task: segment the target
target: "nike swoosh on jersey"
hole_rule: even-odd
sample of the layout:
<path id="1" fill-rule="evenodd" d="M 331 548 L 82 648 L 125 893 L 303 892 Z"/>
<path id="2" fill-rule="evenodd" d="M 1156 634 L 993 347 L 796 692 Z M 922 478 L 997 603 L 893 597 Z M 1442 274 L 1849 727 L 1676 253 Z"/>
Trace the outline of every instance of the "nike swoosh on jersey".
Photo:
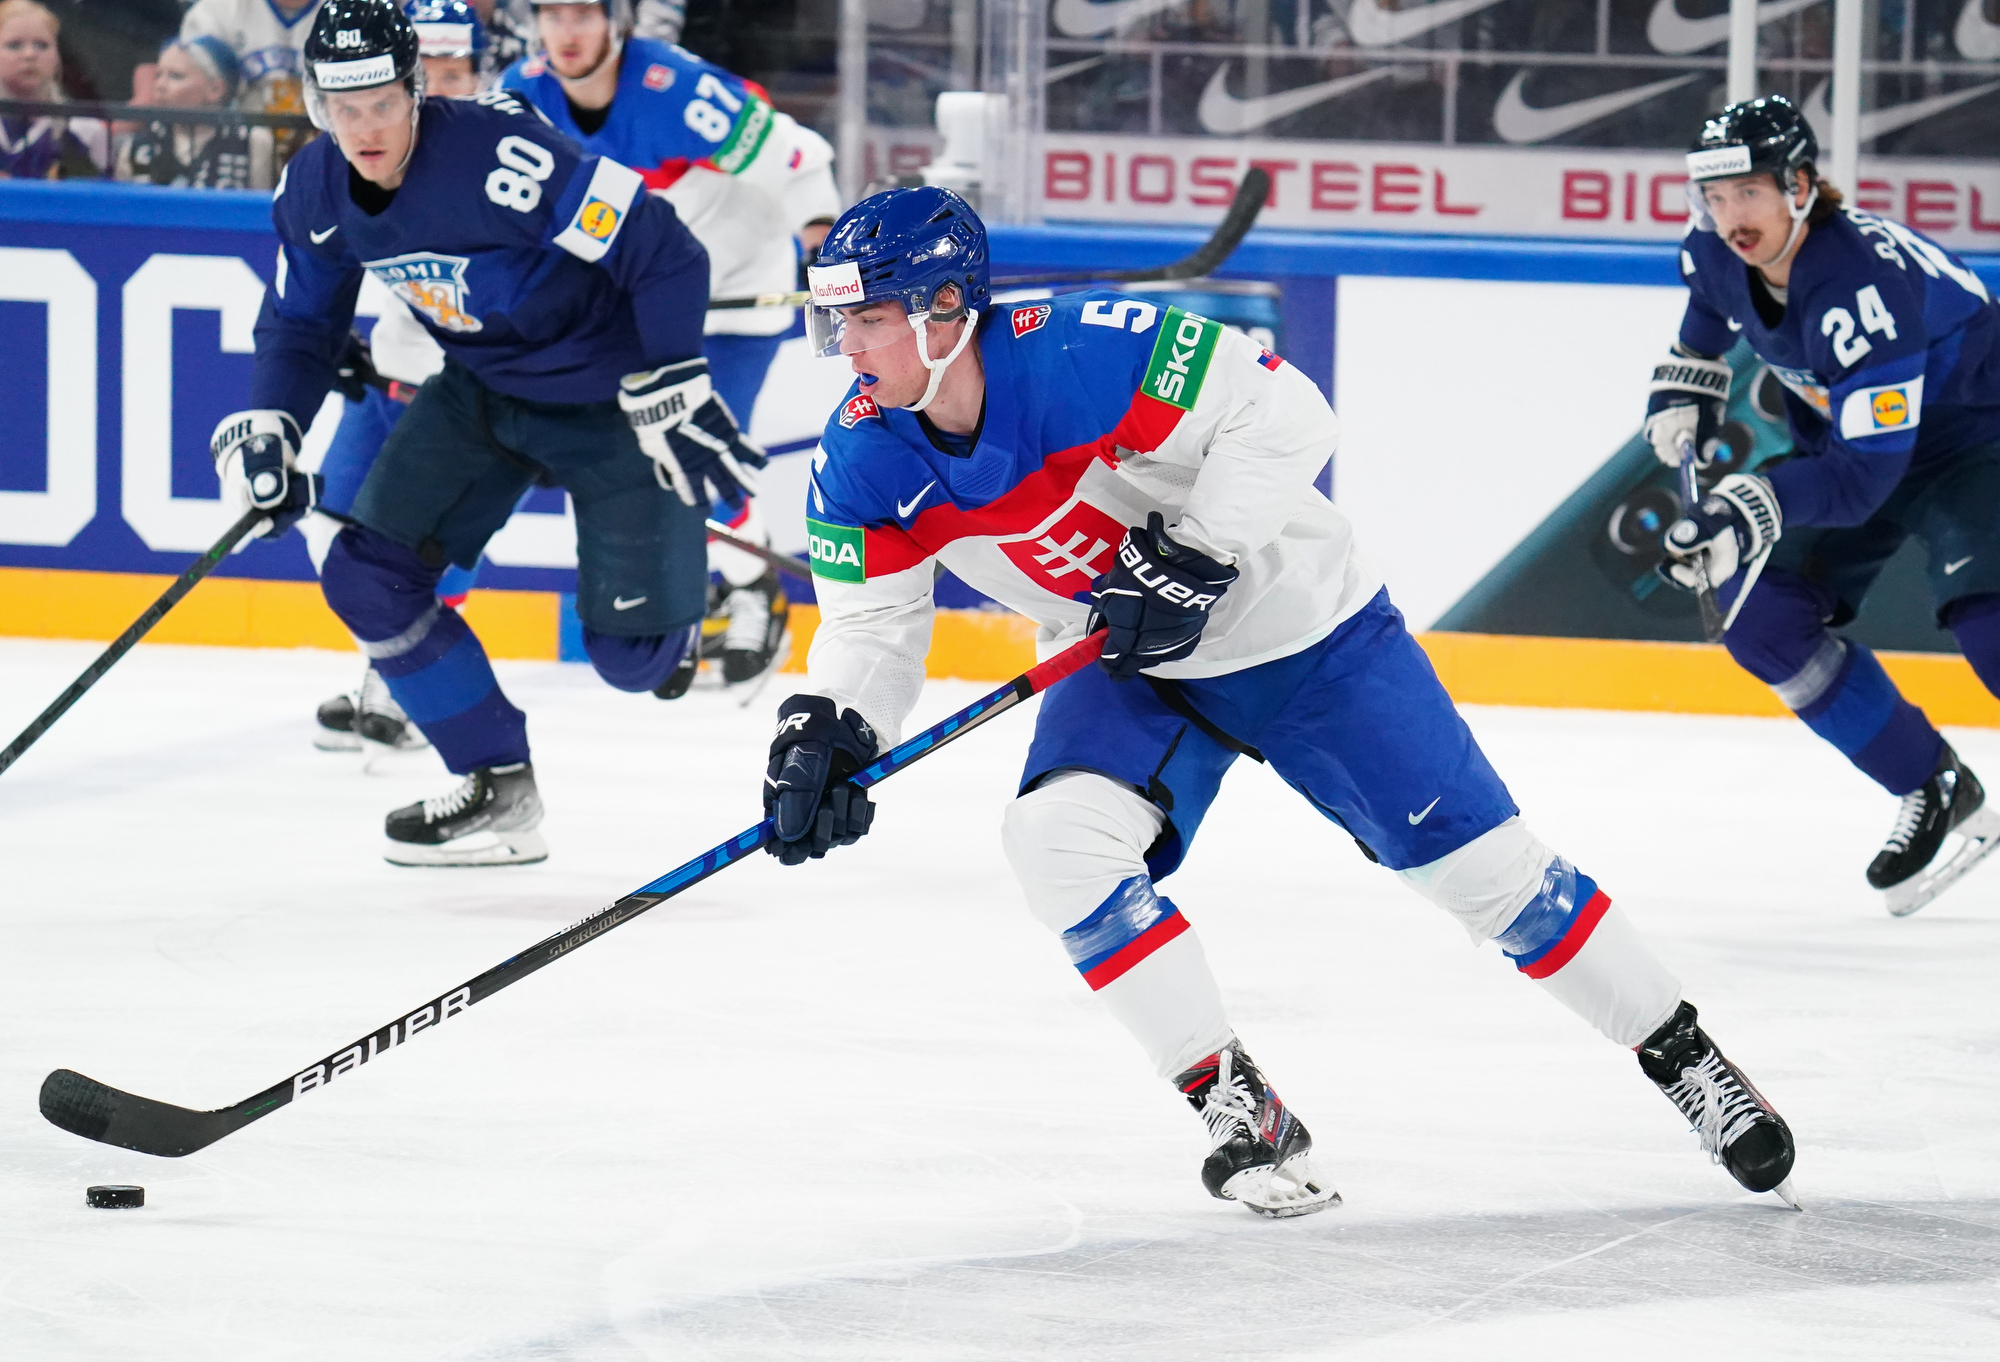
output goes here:
<path id="1" fill-rule="evenodd" d="M 1982 6 L 1983 0 L 1967 0 L 1954 29 L 1954 43 L 1961 55 L 1970 60 L 1993 60 L 2000 57 L 2000 26 L 1985 19 Z"/>
<path id="2" fill-rule="evenodd" d="M 1858 140 L 1862 142 L 1892 133 L 2000 88 L 2000 81 L 1991 81 L 1980 85 L 1910 102 L 1864 111 L 1860 114 Z M 1807 98 L 1805 109 L 1807 120 L 1823 146 L 1830 144 L 1832 121 L 1829 101 L 1830 79 L 1823 79 Z"/>
<path id="3" fill-rule="evenodd" d="M 1055 0 L 1052 17 L 1055 27 L 1067 37 L 1098 37 L 1180 4 L 1184 0 L 1105 0 L 1101 4 L 1088 0 Z"/>
<path id="4" fill-rule="evenodd" d="M 1215 70 L 1198 104 L 1197 115 L 1202 128 L 1213 135 L 1230 135 L 1243 133 L 1394 74 L 1392 67 L 1381 67 L 1272 95 L 1242 98 L 1229 95 L 1226 86 L 1229 69 L 1227 62 Z"/>
<path id="5" fill-rule="evenodd" d="M 1953 575 L 1971 561 L 1974 556 L 1969 556 L 1943 566 L 1943 575 Z"/>
<path id="6" fill-rule="evenodd" d="M 1517 145 L 1530 144 L 1559 136 L 1701 78 L 1699 73 L 1663 79 L 1640 86 L 1544 108 L 1528 107 L 1520 92 L 1529 71 L 1518 72 L 1503 91 L 1492 115 L 1494 130 L 1505 141 Z"/>
<path id="7" fill-rule="evenodd" d="M 339 229 L 337 224 L 322 231 L 309 231 L 309 236 L 313 244 L 321 244 Z"/>
<path id="8" fill-rule="evenodd" d="M 1657 0 L 1647 19 L 1647 40 L 1658 52 L 1673 55 L 1689 54 L 1727 41 L 1731 15 L 1727 11 L 1707 18 L 1691 19 L 1679 14 L 1675 0 Z M 1757 6 L 1756 23 L 1760 27 L 1818 4 L 1821 0 L 1768 0 Z"/>
<path id="9" fill-rule="evenodd" d="M 614 610 L 619 611 L 628 610 L 646 602 L 648 596 L 642 596 L 628 600 L 621 597 L 615 597 L 612 603 Z"/>
<path id="10" fill-rule="evenodd" d="M 897 506 L 897 513 L 899 518 L 908 518 L 936 484 L 934 479 L 922 489 L 907 504 L 899 502 Z"/>
<path id="11" fill-rule="evenodd" d="M 1414 826 L 1423 822 L 1441 799 L 1440 795 L 1436 798 L 1420 812 L 1406 815 L 1410 825 Z"/>
<path id="12" fill-rule="evenodd" d="M 1358 46 L 1370 47 L 1400 44 L 1440 26 L 1497 4 L 1501 0 L 1432 0 L 1429 4 L 1412 5 L 1399 9 L 1387 9 L 1380 0 L 1355 0 L 1346 20 L 1348 32 Z"/>

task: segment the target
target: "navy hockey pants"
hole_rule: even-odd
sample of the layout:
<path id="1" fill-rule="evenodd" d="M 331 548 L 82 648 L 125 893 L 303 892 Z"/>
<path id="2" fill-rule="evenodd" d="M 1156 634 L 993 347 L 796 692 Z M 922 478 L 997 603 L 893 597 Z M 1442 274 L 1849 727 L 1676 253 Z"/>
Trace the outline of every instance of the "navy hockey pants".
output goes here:
<path id="1" fill-rule="evenodd" d="M 1953 631 L 1968 661 L 1989 689 L 2000 695 L 2000 444 L 1990 444 L 1914 469 L 1868 521 L 1853 527 L 1805 528 L 1784 533 L 1724 642 L 1739 665 L 1764 682 L 1811 728 L 1891 793 L 1901 795 L 1921 787 L 1936 765 L 1943 739 L 1919 709 L 1905 701 L 1870 650 L 1831 631 L 1853 620 L 1882 568 L 1909 537 L 1925 547 L 1932 598 L 1940 625 Z M 1739 587 L 1740 575 L 1717 593 L 1727 605 Z"/>

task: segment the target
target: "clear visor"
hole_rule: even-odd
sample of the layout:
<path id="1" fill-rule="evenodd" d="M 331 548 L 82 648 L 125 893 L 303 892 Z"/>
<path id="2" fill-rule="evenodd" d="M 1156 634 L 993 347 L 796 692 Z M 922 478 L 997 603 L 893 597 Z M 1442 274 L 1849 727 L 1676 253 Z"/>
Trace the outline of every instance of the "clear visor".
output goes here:
<path id="1" fill-rule="evenodd" d="M 892 345 L 910 333 L 922 317 L 912 318 L 898 301 L 892 299 L 841 309 L 812 305 L 807 308 L 807 334 L 813 353 L 819 357 L 837 357 L 862 353 Z"/>

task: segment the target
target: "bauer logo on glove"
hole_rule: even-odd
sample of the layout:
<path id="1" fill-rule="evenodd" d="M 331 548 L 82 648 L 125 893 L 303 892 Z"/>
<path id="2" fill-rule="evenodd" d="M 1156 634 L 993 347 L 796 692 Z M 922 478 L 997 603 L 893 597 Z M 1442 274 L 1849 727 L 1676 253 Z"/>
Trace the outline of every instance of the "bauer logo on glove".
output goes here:
<path id="1" fill-rule="evenodd" d="M 1169 537 L 1161 513 L 1153 512 L 1145 528 L 1130 530 L 1121 544 L 1116 563 L 1098 582 L 1086 631 L 1106 630 L 1106 639 L 1099 663 L 1116 680 L 1129 680 L 1144 669 L 1185 658 L 1195 651 L 1211 610 L 1238 575 L 1237 570 Z"/>

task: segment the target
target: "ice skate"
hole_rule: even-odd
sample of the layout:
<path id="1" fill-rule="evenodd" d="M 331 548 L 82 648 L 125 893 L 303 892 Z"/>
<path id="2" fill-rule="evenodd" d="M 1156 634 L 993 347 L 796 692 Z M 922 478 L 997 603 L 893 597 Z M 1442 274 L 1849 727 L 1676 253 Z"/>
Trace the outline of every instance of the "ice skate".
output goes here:
<path id="1" fill-rule="evenodd" d="M 357 710 L 356 693 L 341 693 L 321 703 L 316 712 L 316 728 L 313 740 L 314 746 L 322 751 L 351 752 L 361 750 L 361 741 L 354 731 L 354 721 Z"/>
<path id="2" fill-rule="evenodd" d="M 1285 1107 L 1239 1044 L 1233 1040 L 1224 1050 L 1204 1058 L 1174 1081 L 1209 1129 L 1213 1147 L 1203 1164 L 1202 1179 L 1210 1194 L 1220 1199 L 1237 1201 L 1259 1215 L 1278 1219 L 1307 1215 L 1340 1203 L 1340 1194 L 1316 1173 L 1310 1161 L 1311 1137 L 1305 1126 Z"/>
<path id="3" fill-rule="evenodd" d="M 463 867 L 536 863 L 547 858 L 547 845 L 537 830 L 543 814 L 531 764 L 525 763 L 474 770 L 455 791 L 395 810 L 386 818 L 386 859 L 397 865 Z"/>
<path id="4" fill-rule="evenodd" d="M 721 645 L 719 662 L 724 686 L 741 691 L 743 704 L 753 700 L 773 671 L 784 662 L 789 650 L 789 601 L 774 571 L 768 572 L 752 585 L 730 589 L 722 605 L 728 624 Z"/>
<path id="5" fill-rule="evenodd" d="M 1791 1132 L 1781 1116 L 1697 1025 L 1697 1009 L 1683 1000 L 1671 1018 L 1636 1049 L 1641 1068 L 1682 1112 L 1700 1138 L 1702 1148 L 1750 1192 L 1773 1191 L 1797 1210 L 1798 1206 L 1788 1183 L 1796 1152 Z"/>
<path id="6" fill-rule="evenodd" d="M 1923 907 L 2000 845 L 2000 813 L 1984 809 L 1983 787 L 1946 742 L 1934 772 L 1920 788 L 1903 797 L 1895 824 L 1883 848 L 1866 871 L 1870 886 L 1885 892 L 1887 909 L 1894 916 L 1908 916 Z M 1960 840 L 1949 854 L 1943 854 L 1947 837 L 1955 833 Z"/>
<path id="7" fill-rule="evenodd" d="M 392 697 L 384 680 L 371 666 L 365 673 L 358 697 L 358 707 L 352 722 L 353 731 L 370 764 L 378 757 L 389 753 L 420 750 L 429 747 L 428 740 Z"/>

